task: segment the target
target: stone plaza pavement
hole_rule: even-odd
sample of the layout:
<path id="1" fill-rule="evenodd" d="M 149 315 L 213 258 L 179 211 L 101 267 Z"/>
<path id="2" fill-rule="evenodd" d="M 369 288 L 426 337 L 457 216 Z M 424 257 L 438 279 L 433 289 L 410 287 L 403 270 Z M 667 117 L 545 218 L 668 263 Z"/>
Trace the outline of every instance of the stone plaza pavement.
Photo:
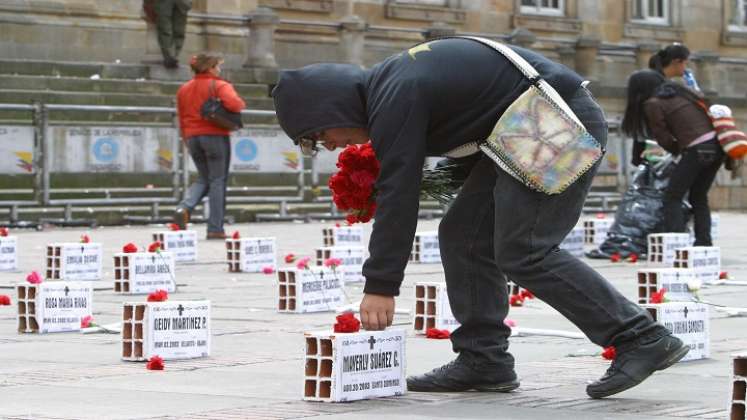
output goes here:
<path id="1" fill-rule="evenodd" d="M 592 400 L 585 395 L 585 383 L 602 375 L 609 363 L 598 355 L 601 349 L 585 339 L 534 336 L 512 337 L 510 349 L 516 358 L 522 388 L 510 394 L 476 393 L 408 393 L 401 397 L 339 404 L 302 402 L 304 331 L 330 328 L 334 322 L 334 313 L 300 314 L 277 314 L 273 275 L 227 272 L 224 242 L 200 240 L 198 263 L 177 263 L 176 277 L 179 289 L 171 299 L 209 299 L 212 303 L 212 356 L 190 361 L 167 361 L 165 371 L 147 371 L 144 363 L 120 361 L 121 343 L 119 335 L 66 333 L 40 335 L 16 333 L 16 306 L 0 306 L 0 418 L 27 419 L 239 419 L 344 418 L 431 419 L 435 418 L 514 419 L 669 419 L 678 418 L 727 419 L 731 388 L 731 353 L 747 350 L 747 320 L 711 311 L 711 360 L 681 363 L 656 374 L 637 387 L 608 399 Z M 104 279 L 97 283 L 93 304 L 95 322 L 106 324 L 120 320 L 123 301 L 145 301 L 145 296 L 124 296 L 113 293 L 113 255 L 128 241 L 143 246 L 151 242 L 151 233 L 164 226 L 139 226 L 90 229 L 51 228 L 41 232 L 14 230 L 10 233 L 19 237 L 19 273 L 0 273 L 0 292 L 17 301 L 12 286 L 34 268 L 42 273 L 47 242 L 76 242 L 83 232 L 104 245 Z M 277 238 L 279 262 L 284 254 L 309 255 L 322 244 L 322 229 L 333 223 L 265 223 L 228 226 L 228 233 L 238 229 L 243 237 L 272 236 Z M 747 214 L 721 213 L 720 244 L 723 268 L 735 279 L 747 281 Z M 453 358 L 448 340 L 433 340 L 412 334 L 410 316 L 398 315 L 394 322 L 408 329 L 407 373 L 422 373 Z M 521 327 L 578 331 L 551 307 L 535 299 L 519 308 L 511 308 L 509 316 Z M 630 299 L 637 297 L 635 270 L 645 265 L 594 260 L 590 262 Z M 398 307 L 412 310 L 414 281 L 443 281 L 443 268 L 437 264 L 409 264 Z M 714 286 L 701 291 L 702 300 L 729 306 L 747 307 L 747 286 Z M 347 286 L 353 301 L 361 297 L 362 284 Z M 422 220 L 418 230 L 434 230 L 438 224 L 436 220 Z M 204 224 L 192 227 L 204 238 Z"/>

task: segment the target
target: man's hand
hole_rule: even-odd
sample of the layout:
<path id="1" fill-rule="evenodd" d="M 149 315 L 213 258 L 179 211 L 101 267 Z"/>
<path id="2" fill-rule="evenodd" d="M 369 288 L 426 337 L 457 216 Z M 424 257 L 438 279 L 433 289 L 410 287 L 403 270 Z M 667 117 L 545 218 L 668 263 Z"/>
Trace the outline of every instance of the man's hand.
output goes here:
<path id="1" fill-rule="evenodd" d="M 364 294 L 360 307 L 360 312 L 362 325 L 365 330 L 384 330 L 387 326 L 391 326 L 393 319 L 395 307 L 394 296 L 388 296 L 372 294 Z"/>

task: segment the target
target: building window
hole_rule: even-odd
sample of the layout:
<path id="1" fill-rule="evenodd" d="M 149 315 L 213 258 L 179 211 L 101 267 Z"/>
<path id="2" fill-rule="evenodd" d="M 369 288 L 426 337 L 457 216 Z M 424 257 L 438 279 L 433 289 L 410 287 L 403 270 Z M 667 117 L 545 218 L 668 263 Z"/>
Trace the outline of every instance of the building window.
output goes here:
<path id="1" fill-rule="evenodd" d="M 634 21 L 638 21 L 646 23 L 661 24 L 669 24 L 669 0 L 633 0 L 632 5 L 633 3 L 632 17 Z"/>
<path id="2" fill-rule="evenodd" d="M 521 5 L 520 12 L 526 14 L 534 14 L 553 15 L 560 16 L 564 15 L 564 0 L 521 0 Z"/>
<path id="3" fill-rule="evenodd" d="M 747 30 L 747 0 L 731 0 L 732 6 L 732 15 L 730 21 L 730 29 L 740 30 L 744 31 Z"/>

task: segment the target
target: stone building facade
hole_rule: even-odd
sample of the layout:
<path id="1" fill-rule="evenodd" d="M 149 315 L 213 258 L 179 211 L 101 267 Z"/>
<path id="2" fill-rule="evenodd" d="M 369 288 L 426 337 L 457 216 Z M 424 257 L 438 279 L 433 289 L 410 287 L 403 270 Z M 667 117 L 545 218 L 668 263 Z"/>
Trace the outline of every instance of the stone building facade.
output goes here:
<path id="1" fill-rule="evenodd" d="M 620 118 L 623 110 L 626 78 L 634 70 L 645 67 L 649 56 L 659 48 L 671 42 L 683 42 L 693 51 L 691 65 L 702 88 L 720 102 L 731 106 L 743 127 L 747 124 L 747 0 L 195 0 L 189 19 L 184 56 L 203 50 L 218 50 L 227 56 L 227 66 L 252 72 L 258 82 L 272 83 L 276 68 L 295 67 L 321 61 L 351 62 L 366 66 L 428 37 L 452 33 L 482 35 L 532 48 L 573 68 L 592 82 L 591 87 L 612 121 Z M 146 62 L 158 60 L 154 29 L 143 21 L 140 1 L 126 0 L 3 0 L 0 4 L 0 54 L 8 58 L 63 61 Z M 747 183 L 722 172 L 711 195 L 716 208 L 747 209 Z M 623 151 L 619 161 L 629 160 Z"/>

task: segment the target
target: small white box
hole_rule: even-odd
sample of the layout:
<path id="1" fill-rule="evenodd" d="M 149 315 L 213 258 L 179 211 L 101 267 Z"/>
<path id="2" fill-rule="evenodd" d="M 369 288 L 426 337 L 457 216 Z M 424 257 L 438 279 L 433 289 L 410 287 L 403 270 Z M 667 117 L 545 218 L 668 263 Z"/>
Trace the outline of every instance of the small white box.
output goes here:
<path id="1" fill-rule="evenodd" d="M 675 259 L 672 265 L 676 268 L 687 268 L 695 270 L 699 273 L 701 281 L 705 284 L 714 284 L 718 282 L 721 268 L 720 247 L 686 247 L 684 248 L 679 248 L 675 250 Z"/>
<path id="2" fill-rule="evenodd" d="M 335 227 L 323 229 L 323 246 L 361 246 L 363 243 L 363 228 L 358 226 L 335 226 Z"/>
<path id="3" fill-rule="evenodd" d="M 170 252 L 162 251 L 156 252 L 118 253 L 114 254 L 114 273 L 115 277 L 114 292 L 128 294 L 148 294 L 161 289 L 170 292 L 176 291 L 174 255 Z"/>
<path id="4" fill-rule="evenodd" d="M 102 277 L 102 247 L 100 243 L 55 243 L 47 245 L 47 260 L 46 278 L 52 280 L 100 280 Z"/>
<path id="5" fill-rule="evenodd" d="M 0 271 L 18 271 L 17 250 L 17 236 L 8 236 L 6 237 L 0 237 Z"/>
<path id="6" fill-rule="evenodd" d="M 410 257 L 410 261 L 421 263 L 441 263 L 440 249 L 437 231 L 427 231 L 423 232 L 416 232 L 413 247 Z"/>
<path id="7" fill-rule="evenodd" d="M 289 312 L 300 313 L 333 311 L 339 306 L 346 304 L 344 286 L 341 275 L 330 269 L 323 267 L 309 267 L 308 269 L 288 268 L 282 268 L 277 271 L 277 290 L 278 312 Z"/>
<path id="8" fill-rule="evenodd" d="M 341 266 L 334 269 L 341 273 L 344 283 L 359 282 L 366 281 L 362 273 L 362 269 L 365 258 L 365 248 L 362 246 L 334 246 L 332 247 L 324 247 L 316 249 L 316 257 L 315 261 L 317 266 L 322 266 L 327 259 L 334 258 L 341 260 Z"/>
<path id="9" fill-rule="evenodd" d="M 210 316 L 210 301 L 179 301 L 124 303 L 123 307 L 122 338 L 122 359 L 129 361 L 145 361 L 156 355 L 166 360 L 187 359 L 206 357 L 210 354 L 211 323 Z"/>
<path id="10" fill-rule="evenodd" d="M 153 233 L 153 240 L 162 243 L 162 250 L 173 253 L 175 262 L 193 262 L 197 260 L 197 232 L 193 230 L 181 230 L 177 231 L 164 231 Z"/>
<path id="11" fill-rule="evenodd" d="M 459 322 L 454 318 L 451 310 L 445 283 L 427 282 L 417 282 L 414 289 L 415 293 L 415 305 L 413 323 L 413 327 L 416 333 L 422 334 L 426 334 L 427 330 L 431 328 L 452 331 L 460 326 Z"/>
<path id="12" fill-rule="evenodd" d="M 238 239 L 228 238 L 226 240 L 228 266 L 230 272 L 250 272 L 254 273 L 261 272 L 265 267 L 276 269 L 277 263 L 276 241 L 274 237 L 262 237 L 260 238 L 242 238 Z"/>
<path id="13" fill-rule="evenodd" d="M 303 399 L 309 401 L 341 402 L 402 395 L 406 394 L 406 360 L 405 349 L 406 333 L 400 329 L 389 329 L 384 331 L 374 331 L 351 333 L 311 332 L 305 333 L 305 353 Z"/>
<path id="14" fill-rule="evenodd" d="M 564 249 L 572 255 L 580 258 L 584 256 L 585 230 L 584 226 L 577 225 L 564 239 L 559 246 L 560 249 Z"/>
<path id="15" fill-rule="evenodd" d="M 17 284 L 18 328 L 18 333 L 45 333 L 79 331 L 81 327 L 81 319 L 92 314 L 92 285 L 88 282 L 82 282 L 57 281 L 37 284 Z"/>
<path id="16" fill-rule="evenodd" d="M 583 224 L 585 235 L 585 243 L 599 246 L 605 241 L 609 230 L 614 222 L 614 219 L 608 218 L 588 218 L 583 220 Z"/>
<path id="17" fill-rule="evenodd" d="M 671 267 L 674 261 L 676 249 L 690 246 L 692 243 L 688 233 L 657 233 L 655 234 L 649 234 L 647 237 L 648 246 L 647 259 L 649 263 L 663 265 Z"/>
<path id="18" fill-rule="evenodd" d="M 690 352 L 680 361 L 686 361 L 710 358 L 710 331 L 709 306 L 700 303 L 668 302 L 666 303 L 644 305 L 656 321 L 662 324 L 671 331 L 673 336 L 677 337 L 690 347 Z"/>

